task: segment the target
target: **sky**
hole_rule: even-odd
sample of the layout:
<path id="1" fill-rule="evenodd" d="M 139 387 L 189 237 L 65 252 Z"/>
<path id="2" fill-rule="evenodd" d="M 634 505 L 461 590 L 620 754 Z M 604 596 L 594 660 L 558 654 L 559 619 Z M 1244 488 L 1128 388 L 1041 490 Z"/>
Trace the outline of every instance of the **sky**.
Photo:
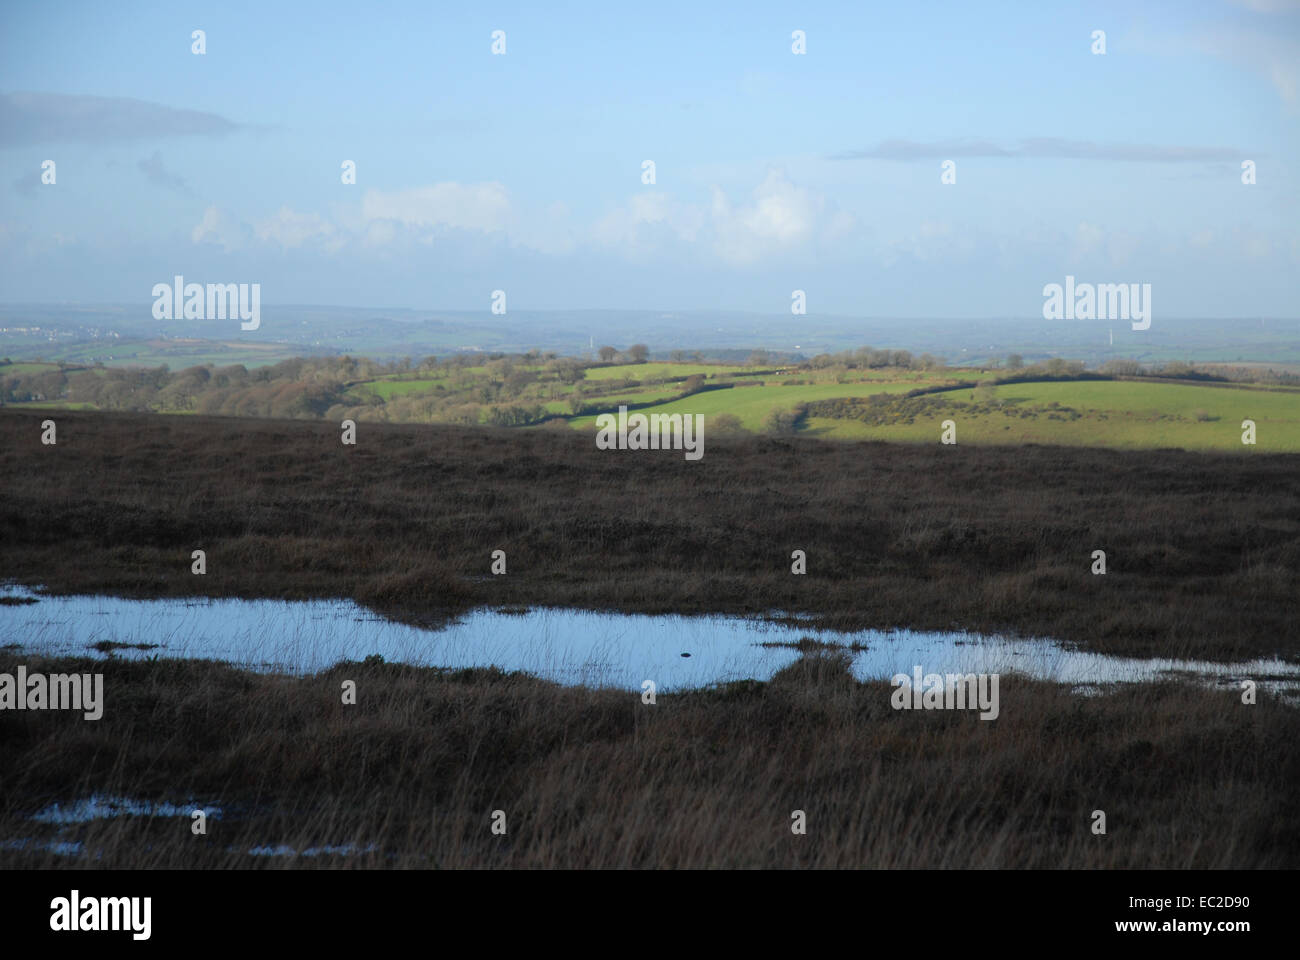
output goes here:
<path id="1" fill-rule="evenodd" d="M 53 3 L 0 5 L 0 302 L 151 302 L 155 283 L 260 283 L 262 303 L 489 311 L 494 290 L 505 290 L 507 310 L 618 309 L 789 311 L 794 290 L 804 290 L 808 312 L 866 316 L 983 318 L 1039 315 L 1050 282 L 1151 283 L 1153 317 L 1298 317 L 1300 308 L 1300 1 L 1266 0 L 1152 2 L 607 4 Z M 193 31 L 204 30 L 205 53 L 194 53 Z M 493 53 L 493 31 L 504 31 L 504 54 Z M 1243 161 L 1254 163 L 1255 183 L 1243 184 Z M 344 162 L 355 163 L 355 183 L 342 183 Z M 54 161 L 54 183 L 42 182 L 45 161 Z M 643 162 L 654 161 L 654 183 L 644 183 Z"/>

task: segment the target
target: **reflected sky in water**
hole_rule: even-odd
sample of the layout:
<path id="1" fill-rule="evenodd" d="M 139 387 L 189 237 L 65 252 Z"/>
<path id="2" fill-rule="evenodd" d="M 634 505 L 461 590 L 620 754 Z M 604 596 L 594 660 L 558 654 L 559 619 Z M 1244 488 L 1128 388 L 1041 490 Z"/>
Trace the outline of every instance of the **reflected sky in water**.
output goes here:
<path id="1" fill-rule="evenodd" d="M 1226 684 L 1250 676 L 1264 689 L 1300 684 L 1300 667 L 1273 659 L 1226 665 L 1188 661 L 1119 658 L 1072 650 L 1048 639 L 1014 640 L 956 632 L 866 631 L 844 634 L 771 623 L 757 618 L 660 616 L 536 608 L 522 614 L 479 608 L 442 630 L 429 630 L 391 622 L 347 600 L 290 601 L 190 598 L 140 601 L 101 596 L 48 597 L 11 585 L 0 589 L 0 595 L 38 597 L 38 603 L 0 606 L 0 646 L 15 644 L 25 653 L 105 656 L 90 648 L 99 643 L 158 645 L 150 649 L 120 649 L 113 655 L 134 658 L 154 656 L 218 659 L 252 669 L 308 673 L 377 653 L 389 661 L 444 667 L 495 667 L 524 671 L 562 683 L 637 689 L 649 678 L 662 691 L 748 678 L 764 680 L 799 657 L 798 650 L 762 644 L 793 643 L 804 637 L 867 648 L 853 653 L 853 671 L 861 680 L 910 673 L 918 663 L 926 673 L 1020 673 L 1083 687 L 1114 682 L 1142 682 L 1175 670 Z"/>

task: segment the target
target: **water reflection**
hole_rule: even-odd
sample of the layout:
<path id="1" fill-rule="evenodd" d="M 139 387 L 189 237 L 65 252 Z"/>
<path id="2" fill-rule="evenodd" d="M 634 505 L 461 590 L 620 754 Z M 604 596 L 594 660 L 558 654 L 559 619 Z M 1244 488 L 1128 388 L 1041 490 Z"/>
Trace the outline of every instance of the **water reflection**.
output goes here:
<path id="1" fill-rule="evenodd" d="M 12 585 L 0 590 L 0 595 L 40 599 L 36 604 L 0 604 L 0 647 L 17 644 L 21 651 L 53 655 L 110 656 L 138 659 L 156 656 L 215 659 L 251 669 L 309 673 L 376 654 L 388 661 L 456 668 L 497 666 L 506 670 L 520 670 L 564 684 L 640 689 L 647 678 L 662 692 L 748 678 L 764 680 L 802 655 L 795 646 L 803 638 L 847 647 L 858 679 L 887 678 L 921 665 L 927 673 L 1018 673 L 1071 685 L 1083 693 L 1117 682 L 1141 682 L 1171 676 L 1193 676 L 1212 683 L 1235 684 L 1249 676 L 1265 691 L 1300 690 L 1300 666 L 1273 659 L 1227 664 L 1171 659 L 1122 658 L 1075 650 L 1048 639 L 1007 639 L 960 632 L 866 631 L 846 634 L 817 632 L 793 617 L 780 624 L 757 618 L 622 614 L 547 608 L 473 611 L 444 629 L 431 630 L 388 621 L 348 600 L 299 601 L 212 599 L 133 600 L 102 596 L 47 597 Z"/>

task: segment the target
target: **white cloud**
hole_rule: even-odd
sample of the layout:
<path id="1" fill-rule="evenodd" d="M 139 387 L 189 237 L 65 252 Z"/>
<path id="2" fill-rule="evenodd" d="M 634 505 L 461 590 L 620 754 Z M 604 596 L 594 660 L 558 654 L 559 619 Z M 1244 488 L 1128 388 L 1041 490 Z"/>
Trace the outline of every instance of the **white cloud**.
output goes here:
<path id="1" fill-rule="evenodd" d="M 385 220 L 386 221 L 375 221 L 365 226 L 362 241 L 363 245 L 369 247 L 382 247 L 393 243 L 396 237 L 396 228 L 394 222 Z"/>
<path id="2" fill-rule="evenodd" d="M 453 229 L 494 236 L 548 255 L 566 255 L 583 246 L 609 250 L 636 262 L 663 255 L 713 259 L 731 265 L 749 265 L 774 257 L 812 251 L 836 242 L 856 227 L 852 215 L 830 206 L 822 195 L 792 182 L 782 171 L 772 169 L 746 199 L 737 203 L 716 187 L 709 202 L 689 203 L 656 188 L 640 191 L 593 222 L 575 223 L 566 204 L 556 201 L 527 213 L 513 209 L 506 187 L 498 183 L 464 184 L 449 182 L 397 191 L 366 190 L 359 204 L 341 207 L 328 217 L 281 207 L 275 214 L 250 223 L 233 220 L 216 207 L 209 207 L 190 234 L 194 244 L 217 243 L 227 251 L 254 244 L 293 249 L 314 246 L 334 253 L 351 243 L 370 248 L 436 244 L 444 230 Z"/>
<path id="3" fill-rule="evenodd" d="M 714 187 L 708 205 L 682 202 L 661 191 L 646 191 L 633 195 L 626 204 L 601 217 L 590 231 L 593 242 L 633 259 L 675 248 L 709 253 L 730 265 L 749 265 L 776 255 L 788 255 L 840 237 L 853 228 L 853 218 L 844 211 L 829 210 L 824 197 L 794 183 L 781 171 L 772 169 L 744 202 L 734 203 L 721 188 Z"/>
<path id="4" fill-rule="evenodd" d="M 1111 265 L 1115 267 L 1122 267 L 1130 262 L 1139 249 L 1140 243 L 1136 236 L 1126 231 L 1112 231 L 1108 238 L 1107 252 Z"/>
<path id="5" fill-rule="evenodd" d="M 313 245 L 335 253 L 354 240 L 366 247 L 384 247 L 404 240 L 431 244 L 440 228 L 453 228 L 488 233 L 506 230 L 513 220 L 506 188 L 499 183 L 461 184 L 448 182 L 400 191 L 367 190 L 359 205 L 341 208 L 331 219 L 316 213 L 303 213 L 284 206 L 271 216 L 250 223 L 234 222 L 217 207 L 209 207 L 191 233 L 192 243 L 217 243 L 228 251 L 255 242 L 290 250 Z"/>
<path id="6" fill-rule="evenodd" d="M 1237 229 L 1234 241 L 1239 248 L 1248 258 L 1255 259 L 1268 257 L 1272 252 L 1273 245 L 1268 235 L 1248 229 Z"/>
<path id="7" fill-rule="evenodd" d="M 571 253 L 578 244 L 580 237 L 578 228 L 571 222 L 569 206 L 558 200 L 548 206 L 541 217 L 526 217 L 516 212 L 512 214 L 507 232 L 511 241 L 545 254 L 558 255 Z"/>
<path id="8" fill-rule="evenodd" d="M 1201 54 L 1219 59 L 1264 76 L 1288 106 L 1295 107 L 1300 97 L 1300 31 L 1296 30 L 1292 16 L 1283 16 L 1291 25 L 1289 29 L 1282 22 L 1258 21 L 1260 29 L 1219 24 L 1213 28 L 1180 35 L 1138 36 L 1133 39 L 1133 48 L 1161 55 Z M 1266 10 L 1264 5 L 1252 7 L 1255 11 L 1290 14 L 1300 7 L 1273 4 Z"/>
<path id="9" fill-rule="evenodd" d="M 241 246 L 242 233 L 216 206 L 209 206 L 205 211 L 201 220 L 192 230 L 191 239 L 194 244 L 212 243 L 219 245 L 228 252 Z"/>
<path id="10" fill-rule="evenodd" d="M 1085 221 L 1078 223 L 1070 256 L 1073 262 L 1086 262 L 1104 254 L 1111 266 L 1120 267 L 1129 262 L 1138 249 L 1139 241 L 1136 236 L 1123 230 L 1108 230 Z"/>
<path id="11" fill-rule="evenodd" d="M 265 243 L 273 243 L 285 248 L 298 248 L 311 241 L 315 241 L 330 251 L 335 251 L 343 245 L 344 239 L 340 232 L 333 224 L 316 214 L 299 214 L 284 205 L 274 216 L 255 223 L 254 232 L 257 239 Z"/>
<path id="12" fill-rule="evenodd" d="M 1221 29 L 1196 36 L 1193 42 L 1206 53 L 1263 73 L 1270 81 L 1281 97 L 1289 104 L 1295 105 L 1300 87 L 1300 41 L 1294 31 L 1263 32 L 1251 30 L 1230 30 Z"/>
<path id="13" fill-rule="evenodd" d="M 883 241 L 883 246 L 880 250 L 881 262 L 887 266 L 895 265 L 903 254 L 919 261 L 958 261 L 967 259 L 978 252 L 992 248 L 993 241 L 986 235 L 968 226 L 958 226 L 947 220 L 924 220 L 909 229 Z"/>
<path id="14" fill-rule="evenodd" d="M 806 188 L 796 186 L 782 172 L 772 170 L 755 190 L 749 203 L 734 208 L 720 189 L 714 189 L 711 212 L 716 238 L 715 250 L 723 259 L 733 263 L 749 263 L 773 253 L 799 246 L 812 238 L 815 224 L 825 208 L 825 199 Z"/>
<path id="15" fill-rule="evenodd" d="M 609 248 L 631 259 L 643 259 L 648 256 L 664 252 L 681 243 L 690 244 L 696 242 L 705 223 L 705 215 L 701 207 L 677 201 L 667 193 L 654 189 L 635 194 L 623 206 L 616 208 L 597 220 L 590 229 L 590 237 L 599 246 Z"/>
<path id="16" fill-rule="evenodd" d="M 1085 222 L 1081 222 L 1076 229 L 1074 244 L 1072 252 L 1072 259 L 1077 260 L 1087 259 L 1097 252 L 1101 247 L 1105 238 L 1105 231 L 1096 225 Z"/>
<path id="17" fill-rule="evenodd" d="M 412 227 L 447 227 L 488 232 L 507 229 L 510 218 L 510 202 L 506 188 L 500 183 L 461 184 L 454 182 L 442 182 L 434 185 L 390 192 L 368 189 L 362 200 L 362 217 L 367 221 L 386 220 Z"/>

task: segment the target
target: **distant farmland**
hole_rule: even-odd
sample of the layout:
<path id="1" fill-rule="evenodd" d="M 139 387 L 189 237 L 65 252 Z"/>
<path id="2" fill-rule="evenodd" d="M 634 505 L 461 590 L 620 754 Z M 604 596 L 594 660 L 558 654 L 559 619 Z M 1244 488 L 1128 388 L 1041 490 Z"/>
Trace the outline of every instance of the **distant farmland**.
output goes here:
<path id="1" fill-rule="evenodd" d="M 371 422 L 483 424 L 514 428 L 567 425 L 582 431 L 593 430 L 596 416 L 625 406 L 645 414 L 702 414 L 717 430 L 807 436 L 830 440 L 936 443 L 945 420 L 955 423 L 957 443 L 1016 445 L 1030 443 L 1124 448 L 1300 452 L 1300 389 L 1273 371 L 1258 371 L 1273 383 L 1228 382 L 1221 371 L 1186 370 L 1152 377 L 1113 379 L 1064 361 L 1020 371 L 943 365 L 894 351 L 883 364 L 867 365 L 848 355 L 793 366 L 761 367 L 694 362 L 602 363 L 538 354 L 381 363 L 361 358 L 301 358 L 251 370 L 238 365 L 126 370 L 23 362 L 0 366 L 0 402 L 17 408 L 106 410 Z M 1245 420 L 1255 423 L 1255 446 L 1241 444 Z"/>

